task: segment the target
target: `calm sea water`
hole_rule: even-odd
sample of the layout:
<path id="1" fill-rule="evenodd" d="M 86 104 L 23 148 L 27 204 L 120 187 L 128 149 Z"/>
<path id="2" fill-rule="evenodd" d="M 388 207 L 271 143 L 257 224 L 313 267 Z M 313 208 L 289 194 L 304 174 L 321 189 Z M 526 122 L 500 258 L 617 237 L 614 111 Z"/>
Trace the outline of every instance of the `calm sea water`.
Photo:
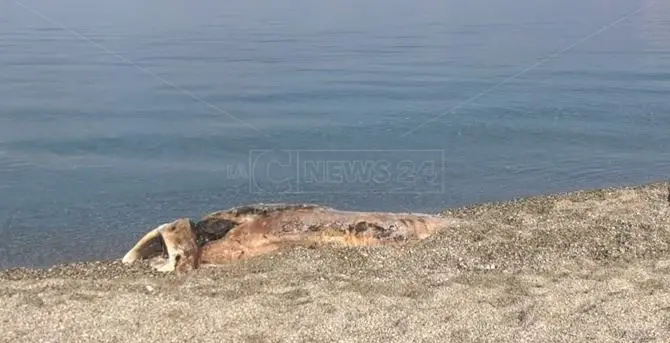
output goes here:
<path id="1" fill-rule="evenodd" d="M 670 2 L 645 0 L 557 0 L 295 1 L 241 0 L 200 2 L 169 0 L 95 2 L 82 0 L 40 1 L 0 1 L 0 267 L 39 266 L 76 260 L 120 257 L 146 229 L 179 216 L 196 217 L 213 210 L 259 201 L 311 201 L 343 208 L 426 211 L 479 202 L 576 189 L 638 183 L 667 178 L 670 173 Z"/>

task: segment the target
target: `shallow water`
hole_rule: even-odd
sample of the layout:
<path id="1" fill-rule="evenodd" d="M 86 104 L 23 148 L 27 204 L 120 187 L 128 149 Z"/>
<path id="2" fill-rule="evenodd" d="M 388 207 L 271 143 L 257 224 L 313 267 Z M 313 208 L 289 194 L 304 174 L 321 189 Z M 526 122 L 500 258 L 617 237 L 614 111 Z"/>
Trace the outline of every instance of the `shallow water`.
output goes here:
<path id="1" fill-rule="evenodd" d="M 66 0 L 51 4 L 30 0 L 0 2 L 0 268 L 122 256 L 140 232 L 177 216 L 196 217 L 210 211 L 257 201 L 310 201 L 348 209 L 434 211 L 445 207 L 574 189 L 638 183 L 666 178 L 670 171 L 670 101 L 670 4 L 660 1 L 601 0 L 539 1 L 377 1 L 291 1 L 288 5 L 259 0 L 200 3 L 171 0 L 97 2 Z"/>

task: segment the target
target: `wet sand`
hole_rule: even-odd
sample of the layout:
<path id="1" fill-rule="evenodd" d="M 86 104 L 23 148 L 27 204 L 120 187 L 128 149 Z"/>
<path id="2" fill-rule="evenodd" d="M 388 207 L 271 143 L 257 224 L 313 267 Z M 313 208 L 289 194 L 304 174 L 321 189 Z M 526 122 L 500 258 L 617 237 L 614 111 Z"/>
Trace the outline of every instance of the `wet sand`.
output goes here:
<path id="1" fill-rule="evenodd" d="M 180 275 L 163 275 L 151 271 L 145 263 L 127 267 L 116 261 L 81 263 L 42 269 L 15 269 L 0 272 L 0 342 L 281 342 L 290 341 L 389 342 L 431 341 L 442 342 L 664 342 L 670 341 L 670 210 L 667 182 L 641 186 L 568 193 L 473 206 L 445 211 L 444 215 L 463 218 L 464 224 L 446 229 L 425 240 L 398 247 L 289 249 L 263 257 Z"/>

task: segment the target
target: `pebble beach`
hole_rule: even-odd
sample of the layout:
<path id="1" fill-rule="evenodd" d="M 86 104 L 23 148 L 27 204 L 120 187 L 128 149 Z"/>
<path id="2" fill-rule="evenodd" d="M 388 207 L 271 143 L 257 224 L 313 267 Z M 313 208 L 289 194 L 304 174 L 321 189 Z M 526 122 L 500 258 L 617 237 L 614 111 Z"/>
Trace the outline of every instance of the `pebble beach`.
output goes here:
<path id="1" fill-rule="evenodd" d="M 643 185 L 555 194 L 444 210 L 441 214 L 462 219 L 463 224 L 445 229 L 424 240 L 399 246 L 310 248 L 292 248 L 258 258 L 182 274 L 163 274 L 152 271 L 145 262 L 126 267 L 117 260 L 82 262 L 39 269 L 17 268 L 0 272 L 0 341 L 5 342 L 414 342 L 667 342 L 670 332 L 670 206 L 666 181 Z"/>

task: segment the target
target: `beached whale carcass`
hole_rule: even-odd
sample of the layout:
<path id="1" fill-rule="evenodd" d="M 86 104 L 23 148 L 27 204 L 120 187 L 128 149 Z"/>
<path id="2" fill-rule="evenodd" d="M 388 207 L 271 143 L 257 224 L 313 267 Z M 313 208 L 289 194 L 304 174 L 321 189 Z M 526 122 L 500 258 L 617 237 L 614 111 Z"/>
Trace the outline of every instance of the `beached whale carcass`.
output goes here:
<path id="1" fill-rule="evenodd" d="M 168 272 L 176 270 L 183 271 L 204 266 L 221 264 L 230 261 L 261 255 L 289 245 L 299 245 L 310 246 L 322 244 L 363 245 L 385 244 L 425 238 L 440 228 L 454 224 L 456 219 L 430 214 L 365 212 L 347 211 L 311 204 L 258 204 L 232 208 L 228 210 L 215 212 L 206 216 L 197 222 L 184 218 L 160 225 L 146 234 L 135 245 L 122 259 L 123 263 L 129 264 L 139 259 L 154 259 L 152 265 L 159 271 Z"/>

